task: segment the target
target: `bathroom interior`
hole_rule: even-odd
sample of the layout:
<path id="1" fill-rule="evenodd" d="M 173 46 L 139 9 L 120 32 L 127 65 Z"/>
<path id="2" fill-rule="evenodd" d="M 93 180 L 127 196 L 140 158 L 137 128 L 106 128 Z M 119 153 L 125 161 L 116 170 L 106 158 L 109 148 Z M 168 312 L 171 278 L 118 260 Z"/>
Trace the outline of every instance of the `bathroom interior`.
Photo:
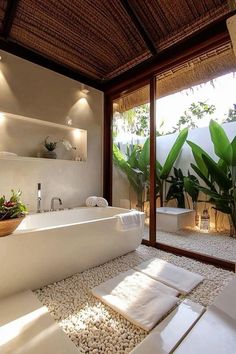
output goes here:
<path id="1" fill-rule="evenodd" d="M 236 87 L 236 2 L 222 0 L 114 1 L 98 0 L 94 1 L 78 0 L 72 2 L 48 0 L 0 0 L 0 307 L 0 354 L 171 354 L 232 354 L 236 345 L 235 275 L 236 253 L 236 103 L 233 95 Z M 176 180 L 181 183 L 181 193 L 168 197 Z M 184 107 L 181 96 L 189 102 L 193 99 L 197 106 Z M 181 125 L 174 120 L 180 107 L 183 113 Z M 200 101 L 201 93 L 215 92 Z M 161 106 L 171 116 L 162 117 Z M 197 122 L 190 119 L 190 109 Z"/>

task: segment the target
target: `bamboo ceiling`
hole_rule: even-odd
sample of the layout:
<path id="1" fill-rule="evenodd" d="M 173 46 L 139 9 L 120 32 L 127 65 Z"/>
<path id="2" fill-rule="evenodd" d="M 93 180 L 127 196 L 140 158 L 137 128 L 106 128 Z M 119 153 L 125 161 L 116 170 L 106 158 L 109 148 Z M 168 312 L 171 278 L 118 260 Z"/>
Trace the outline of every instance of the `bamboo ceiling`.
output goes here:
<path id="1" fill-rule="evenodd" d="M 218 19 L 222 18 L 230 12 L 227 0 L 91 0 L 0 0 L 0 30 L 6 40 L 15 43 L 59 64 L 85 75 L 89 78 L 103 82 L 110 80 L 139 64 L 143 63 L 154 55 L 192 35 Z"/>
<path id="2" fill-rule="evenodd" d="M 191 87 L 197 85 L 201 84 L 214 79 L 219 76 L 232 72 L 236 72 L 236 59 L 231 44 L 228 44 L 221 47 L 216 50 L 208 52 L 201 56 L 188 62 L 182 64 L 160 74 L 157 78 L 157 89 L 156 87 L 157 99 Z M 138 106 L 149 102 L 149 86 L 145 86 L 137 90 L 128 94 L 125 94 L 119 98 L 114 103 L 113 110 L 121 113 Z"/>

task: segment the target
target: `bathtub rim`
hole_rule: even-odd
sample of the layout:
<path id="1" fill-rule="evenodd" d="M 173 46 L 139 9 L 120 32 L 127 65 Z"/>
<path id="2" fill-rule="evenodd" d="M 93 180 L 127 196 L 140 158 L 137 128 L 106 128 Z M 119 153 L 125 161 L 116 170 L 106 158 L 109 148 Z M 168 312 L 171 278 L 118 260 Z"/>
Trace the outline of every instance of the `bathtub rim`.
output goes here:
<path id="1" fill-rule="evenodd" d="M 99 208 L 100 209 L 117 209 L 118 213 L 112 216 L 100 218 L 92 220 L 88 220 L 63 224 L 58 225 L 54 226 L 50 226 L 37 228 L 31 228 L 23 230 L 17 229 L 10 235 L 8 236 L 14 236 L 26 234 L 34 232 L 38 232 L 51 230 L 56 229 L 61 229 L 72 226 L 93 223 L 100 221 L 105 221 L 113 219 L 119 214 L 123 212 L 125 213 L 133 211 L 135 209 L 128 209 L 117 207 L 107 206 L 109 207 L 89 207 L 83 206 L 81 207 L 77 207 L 68 209 L 51 211 L 40 213 L 30 213 L 27 215 L 41 215 L 48 214 L 46 215 L 52 214 L 54 215 L 61 212 L 66 211 L 80 210 L 95 209 Z M 140 211 L 138 212 L 142 214 L 143 215 L 145 215 L 145 213 Z M 137 229 L 139 228 L 138 226 Z"/>

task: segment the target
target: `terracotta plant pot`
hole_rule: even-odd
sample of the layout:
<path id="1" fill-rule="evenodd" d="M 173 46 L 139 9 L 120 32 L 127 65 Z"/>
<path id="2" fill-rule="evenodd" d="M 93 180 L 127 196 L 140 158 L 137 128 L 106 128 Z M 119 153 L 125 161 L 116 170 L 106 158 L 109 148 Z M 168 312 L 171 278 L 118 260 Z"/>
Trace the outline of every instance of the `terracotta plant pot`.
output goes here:
<path id="1" fill-rule="evenodd" d="M 23 221 L 24 217 L 20 217 L 20 218 L 9 219 L 1 221 L 0 222 L 0 237 L 6 236 L 12 234 L 20 224 Z"/>

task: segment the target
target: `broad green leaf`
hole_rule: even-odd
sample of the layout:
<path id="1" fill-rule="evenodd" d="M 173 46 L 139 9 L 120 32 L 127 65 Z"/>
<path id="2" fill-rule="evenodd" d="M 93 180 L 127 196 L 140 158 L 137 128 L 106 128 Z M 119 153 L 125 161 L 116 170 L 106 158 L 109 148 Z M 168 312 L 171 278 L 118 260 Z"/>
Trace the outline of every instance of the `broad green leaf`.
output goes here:
<path id="1" fill-rule="evenodd" d="M 197 166 L 191 163 L 192 164 L 190 164 L 192 168 L 197 174 L 205 183 L 208 186 L 213 190 L 215 190 L 215 188 L 213 184 L 211 182 L 201 171 Z"/>
<path id="2" fill-rule="evenodd" d="M 139 155 L 138 162 L 138 164 L 141 170 L 145 170 L 150 163 L 150 138 L 148 138 L 145 142 Z"/>
<path id="3" fill-rule="evenodd" d="M 230 144 L 230 142 L 224 130 L 218 123 L 213 120 L 211 120 L 209 127 L 210 133 L 211 135 L 211 139 L 214 145 L 214 150 L 216 155 L 222 159 L 228 164 L 230 164 L 230 160 L 231 156 L 230 156 L 228 148 Z"/>
<path id="4" fill-rule="evenodd" d="M 129 157 L 127 161 L 130 165 L 132 167 L 134 167 L 138 165 L 137 157 L 138 151 L 138 149 L 139 151 L 138 146 L 134 146 L 133 150 L 131 151 L 133 152 L 129 152 Z"/>
<path id="5" fill-rule="evenodd" d="M 223 197 L 222 195 L 214 191 L 213 191 L 201 186 L 198 187 L 200 191 L 201 191 L 207 195 L 214 199 L 214 201 L 220 201 L 226 203 L 224 202 L 228 202 L 228 196 Z"/>
<path id="6" fill-rule="evenodd" d="M 202 155 L 203 159 L 208 169 L 209 173 L 213 179 L 218 185 L 220 188 L 221 189 L 227 191 L 231 188 L 232 188 L 232 182 L 227 176 L 224 172 L 217 164 L 207 157 L 208 156 Z"/>
<path id="7" fill-rule="evenodd" d="M 232 166 L 236 166 L 236 135 L 229 146 L 228 145 L 227 153 L 229 156 L 230 161 L 229 165 Z"/>
<path id="8" fill-rule="evenodd" d="M 156 161 L 156 169 L 160 171 L 164 168 L 163 167 L 157 159 Z"/>
<path id="9" fill-rule="evenodd" d="M 179 133 L 179 134 L 167 157 L 162 170 L 160 176 L 162 179 L 166 179 L 168 176 L 175 162 L 178 157 L 183 146 L 187 138 L 188 133 L 188 129 L 186 128 Z"/>
<path id="10" fill-rule="evenodd" d="M 211 159 L 213 161 L 211 158 L 201 147 L 194 143 L 190 141 L 187 141 L 188 145 L 191 147 L 194 158 L 198 168 L 205 177 L 208 177 L 208 171 L 206 166 L 202 158 L 202 155 L 204 155 Z"/>
<path id="11" fill-rule="evenodd" d="M 186 177 L 184 177 L 184 187 L 185 191 L 189 194 L 192 199 L 193 202 L 197 202 L 199 193 L 198 186 L 196 186 L 196 182 L 192 181 L 190 178 Z"/>

